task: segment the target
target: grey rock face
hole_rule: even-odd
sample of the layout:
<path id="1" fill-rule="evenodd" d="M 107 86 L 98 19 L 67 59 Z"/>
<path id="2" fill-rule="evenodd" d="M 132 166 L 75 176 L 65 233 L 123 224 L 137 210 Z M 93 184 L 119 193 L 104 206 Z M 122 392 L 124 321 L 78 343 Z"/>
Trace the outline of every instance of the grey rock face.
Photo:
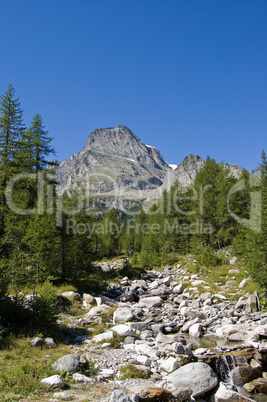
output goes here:
<path id="1" fill-rule="evenodd" d="M 205 166 L 205 161 L 201 157 L 197 155 L 189 154 L 190 155 L 186 156 L 182 163 L 178 165 L 174 172 L 175 174 L 176 179 L 185 187 L 186 187 L 192 184 L 201 168 Z"/>
<path id="2" fill-rule="evenodd" d="M 196 362 L 198 363 L 189 363 L 176 370 L 172 373 L 167 376 L 167 381 L 172 385 L 178 390 L 188 388 L 192 389 L 192 396 L 195 397 L 199 396 L 212 389 L 217 385 L 218 379 L 216 375 L 208 364 L 204 363 Z"/>
<path id="3" fill-rule="evenodd" d="M 134 133 L 125 126 L 119 125 L 113 128 L 101 129 L 97 129 L 90 134 L 82 151 L 73 155 L 61 163 L 57 170 L 57 177 L 60 183 L 59 192 L 62 193 L 64 189 L 72 190 L 78 184 L 86 190 L 87 194 L 96 194 L 113 193 L 118 196 L 120 191 L 152 189 L 156 188 L 161 185 L 166 172 L 170 168 L 158 151 L 154 148 L 146 146 Z"/>

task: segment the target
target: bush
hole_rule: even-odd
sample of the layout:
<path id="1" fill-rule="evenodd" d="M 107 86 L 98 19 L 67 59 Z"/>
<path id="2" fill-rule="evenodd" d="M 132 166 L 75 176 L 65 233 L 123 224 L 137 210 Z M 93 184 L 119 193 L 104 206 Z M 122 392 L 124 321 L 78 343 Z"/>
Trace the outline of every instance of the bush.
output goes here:
<path id="1" fill-rule="evenodd" d="M 42 286 L 32 305 L 32 309 L 34 314 L 34 323 L 37 329 L 42 331 L 47 332 L 55 325 L 58 317 L 59 311 L 57 303 L 57 294 L 51 283 L 47 280 Z"/>
<path id="2" fill-rule="evenodd" d="M 203 248 L 201 254 L 199 258 L 200 260 L 200 264 L 208 267 L 210 266 L 214 266 L 219 265 L 222 263 L 222 259 L 218 256 L 217 255 L 213 249 L 209 246 Z"/>

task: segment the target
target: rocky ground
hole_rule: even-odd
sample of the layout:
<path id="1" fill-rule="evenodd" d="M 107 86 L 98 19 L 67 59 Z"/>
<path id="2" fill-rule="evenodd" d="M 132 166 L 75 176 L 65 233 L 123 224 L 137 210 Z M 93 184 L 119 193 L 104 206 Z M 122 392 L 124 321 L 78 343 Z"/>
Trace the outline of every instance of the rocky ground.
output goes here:
<path id="1" fill-rule="evenodd" d="M 88 312 L 84 315 L 73 317 L 67 315 L 70 336 L 66 338 L 65 343 L 69 343 L 69 353 L 54 363 L 55 376 L 42 380 L 55 388 L 64 388 L 65 378 L 61 375 L 67 372 L 71 381 L 70 389 L 55 392 L 46 397 L 52 401 L 60 400 L 122 402 L 177 401 L 191 400 L 204 401 L 226 401 L 267 400 L 267 312 L 260 311 L 259 294 L 249 294 L 245 290 L 250 278 L 238 282 L 236 278 L 238 270 L 229 263 L 227 283 L 218 291 L 199 274 L 193 274 L 183 266 L 166 267 L 160 271 L 153 270 L 145 272 L 138 280 L 130 280 L 126 277 L 120 279 L 120 283 L 110 283 L 102 293 L 80 295 L 70 291 L 61 296 L 73 301 L 79 301 Z M 130 365 L 135 367 L 143 379 L 122 379 L 123 367 Z M 96 376 L 82 375 L 87 360 L 95 363 Z M 232 293 L 240 296 L 236 302 L 229 299 L 229 288 Z M 97 335 L 89 335 L 84 332 L 96 329 L 101 329 Z M 104 263 L 103 269 L 117 268 Z M 35 339 L 33 345 L 39 341 Z"/>

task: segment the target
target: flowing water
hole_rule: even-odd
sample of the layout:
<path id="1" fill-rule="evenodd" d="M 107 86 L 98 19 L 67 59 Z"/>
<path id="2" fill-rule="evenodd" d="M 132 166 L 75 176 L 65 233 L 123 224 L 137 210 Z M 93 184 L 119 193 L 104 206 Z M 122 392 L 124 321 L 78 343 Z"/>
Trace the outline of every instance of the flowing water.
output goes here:
<path id="1" fill-rule="evenodd" d="M 234 368 L 248 363 L 246 356 L 234 355 L 231 354 L 227 355 L 220 355 L 218 363 L 216 369 L 217 369 L 217 373 L 221 381 L 232 384 L 233 386 L 232 372 Z M 242 386 L 235 386 L 238 390 L 239 394 L 247 397 L 258 402 L 267 402 L 267 395 L 255 393 L 251 394 L 247 393 Z"/>
<path id="2" fill-rule="evenodd" d="M 228 354 L 230 355 L 223 355 L 219 356 L 219 362 L 217 366 L 217 372 L 219 376 L 220 379 L 224 382 L 229 383 L 233 385 L 232 374 L 232 372 L 234 368 L 242 365 L 247 364 L 247 360 L 245 356 L 243 356 Z"/>

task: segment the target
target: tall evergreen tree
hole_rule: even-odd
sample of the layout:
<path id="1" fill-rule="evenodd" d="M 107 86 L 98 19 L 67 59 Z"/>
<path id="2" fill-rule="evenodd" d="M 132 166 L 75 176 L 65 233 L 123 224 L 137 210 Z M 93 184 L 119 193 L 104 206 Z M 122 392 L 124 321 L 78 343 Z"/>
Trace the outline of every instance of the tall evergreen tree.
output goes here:
<path id="1" fill-rule="evenodd" d="M 43 120 L 40 114 L 36 114 L 33 118 L 30 126 L 27 131 L 23 133 L 22 138 L 22 156 L 24 163 L 28 170 L 32 170 L 37 172 L 42 170 L 49 165 L 53 165 L 53 163 L 47 160 L 47 156 L 54 155 L 56 150 L 50 145 L 52 138 L 48 136 L 48 131 L 45 131 Z"/>
<path id="2" fill-rule="evenodd" d="M 2 229 L 3 230 L 5 210 L 6 206 L 5 192 L 8 181 L 13 175 L 19 171 L 17 156 L 20 147 L 22 134 L 23 134 L 25 130 L 22 119 L 22 112 L 19 99 L 15 97 L 15 88 L 10 84 L 5 94 L 1 96 L 0 109 L 0 187 L 0 218 Z"/>
<path id="3" fill-rule="evenodd" d="M 258 200 L 258 206 L 257 210 L 259 219 L 258 221 L 260 230 L 256 232 L 251 229 L 247 230 L 246 240 L 243 245 L 244 251 L 250 271 L 255 280 L 259 283 L 267 295 L 267 245 L 266 241 L 267 235 L 267 157 L 265 152 L 263 150 L 261 158 L 262 159 L 257 172 L 260 177 L 260 193 L 261 195 Z"/>

